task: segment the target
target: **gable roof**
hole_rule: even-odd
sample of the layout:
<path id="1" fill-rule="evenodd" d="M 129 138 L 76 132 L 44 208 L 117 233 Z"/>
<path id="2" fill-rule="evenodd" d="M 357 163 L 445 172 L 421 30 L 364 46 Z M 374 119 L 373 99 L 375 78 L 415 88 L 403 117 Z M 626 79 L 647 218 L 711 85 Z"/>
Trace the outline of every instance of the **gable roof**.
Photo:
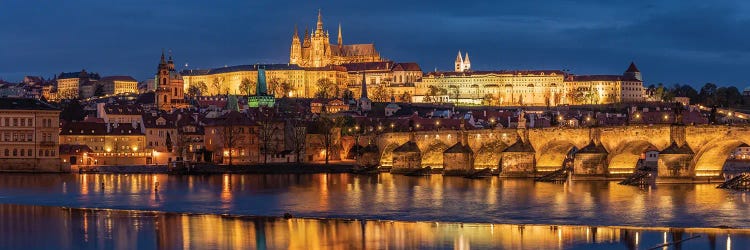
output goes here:
<path id="1" fill-rule="evenodd" d="M 604 148 L 602 144 L 596 145 L 592 139 L 588 145 L 577 152 L 575 153 L 580 153 L 587 154 L 585 153 L 592 154 L 605 154 L 609 152 Z"/>
<path id="2" fill-rule="evenodd" d="M 515 143 L 503 150 L 502 152 L 535 152 L 535 151 L 532 145 L 528 143 L 523 142 L 522 140 L 518 139 Z"/>
<path id="3" fill-rule="evenodd" d="M 682 146 L 681 147 L 677 146 L 676 142 L 673 141 L 671 145 L 665 149 L 658 153 L 661 154 L 692 154 L 694 153 L 687 143 L 686 143 Z"/>
<path id="4" fill-rule="evenodd" d="M 457 142 L 457 143 L 445 150 L 443 153 L 466 153 L 470 154 L 474 152 L 472 150 L 468 145 L 464 145 L 460 142 Z"/>
<path id="5" fill-rule="evenodd" d="M 394 149 L 393 152 L 412 152 L 421 153 L 421 152 L 416 143 L 412 141 L 407 141 L 407 142 Z"/>

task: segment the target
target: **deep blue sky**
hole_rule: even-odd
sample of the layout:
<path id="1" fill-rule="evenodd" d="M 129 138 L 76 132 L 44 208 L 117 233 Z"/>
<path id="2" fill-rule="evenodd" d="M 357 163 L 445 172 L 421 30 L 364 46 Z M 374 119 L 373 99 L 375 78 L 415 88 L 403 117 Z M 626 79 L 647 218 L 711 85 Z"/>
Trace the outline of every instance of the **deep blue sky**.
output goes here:
<path id="1" fill-rule="evenodd" d="M 236 1 L 174 0 L 164 1 L 144 0 L 114 1 L 90 0 L 68 0 L 64 1 L 0 1 L 0 79 L 18 81 L 25 75 L 49 76 L 64 71 L 76 71 L 83 68 L 106 75 L 132 75 L 141 81 L 153 75 L 162 48 L 171 49 L 180 68 L 187 62 L 190 68 L 220 67 L 226 65 L 288 62 L 290 40 L 294 25 L 314 27 L 318 7 L 322 9 L 326 27 L 335 37 L 337 24 L 342 22 L 345 43 L 374 43 L 384 57 L 398 61 L 416 61 L 424 71 L 451 70 L 458 49 L 469 52 L 474 69 L 569 69 L 576 74 L 619 74 L 626 69 L 630 61 L 635 61 L 648 83 L 688 83 L 698 87 L 706 82 L 746 87 L 750 60 L 750 5 L 742 1 L 655 0 L 651 1 L 620 0 L 544 1 L 539 0 L 501 1 L 382 0 L 378 1 L 282 1 L 248 0 Z"/>

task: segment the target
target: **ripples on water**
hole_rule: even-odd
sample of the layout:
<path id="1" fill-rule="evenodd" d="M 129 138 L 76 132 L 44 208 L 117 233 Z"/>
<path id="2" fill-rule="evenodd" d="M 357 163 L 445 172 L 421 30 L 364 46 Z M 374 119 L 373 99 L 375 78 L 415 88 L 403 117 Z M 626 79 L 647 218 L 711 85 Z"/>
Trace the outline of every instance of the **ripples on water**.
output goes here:
<path id="1" fill-rule="evenodd" d="M 278 216 L 288 212 L 296 216 L 313 217 L 418 221 L 441 221 L 516 224 L 609 225 L 624 226 L 717 227 L 722 226 L 750 228 L 750 210 L 746 193 L 716 189 L 714 184 L 678 185 L 665 185 L 643 190 L 636 187 L 618 185 L 614 182 L 575 182 L 562 184 L 538 183 L 525 179 L 502 179 L 497 177 L 475 180 L 437 175 L 426 177 L 411 177 L 382 174 L 378 176 L 361 176 L 344 174 L 288 175 L 224 175 L 202 176 L 136 175 L 49 175 L 3 174 L 0 178 L 0 203 L 55 206 L 144 210 L 222 214 Z"/>
<path id="2" fill-rule="evenodd" d="M 527 225 L 378 221 L 327 219 L 284 219 L 261 217 L 242 217 L 114 210 L 71 209 L 65 208 L 2 204 L 0 210 L 0 248 L 5 249 L 404 249 L 427 248 L 450 249 L 607 249 L 615 248 L 648 249 L 662 244 L 685 240 L 680 246 L 684 249 L 739 249 L 750 244 L 750 230 L 639 228 Z"/>

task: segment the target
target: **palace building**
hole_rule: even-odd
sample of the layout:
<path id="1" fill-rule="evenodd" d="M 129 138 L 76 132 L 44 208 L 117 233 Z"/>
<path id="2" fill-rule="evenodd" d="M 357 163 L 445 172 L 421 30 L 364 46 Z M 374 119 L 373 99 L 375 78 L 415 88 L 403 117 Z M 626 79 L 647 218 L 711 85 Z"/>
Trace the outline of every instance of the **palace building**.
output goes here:
<path id="1" fill-rule="evenodd" d="M 471 70 L 471 64 L 468 57 L 468 52 L 462 59 L 460 51 L 455 62 L 454 72 L 428 72 L 419 81 L 415 82 L 415 94 L 413 98 L 413 102 L 448 102 L 473 105 L 516 106 L 551 106 L 567 104 L 604 104 L 626 102 L 638 102 L 643 100 L 643 84 L 640 72 L 633 62 L 622 75 L 576 75 L 558 70 L 515 70 L 477 71 Z"/>
<path id="2" fill-rule="evenodd" d="M 373 44 L 354 44 L 344 45 L 341 25 L 339 25 L 338 30 L 337 44 L 331 44 L 330 39 L 329 32 L 324 29 L 321 12 L 319 10 L 316 28 L 311 35 L 306 27 L 304 36 L 301 42 L 296 25 L 295 27 L 290 52 L 290 58 L 289 63 L 298 65 L 302 67 L 323 67 L 329 65 L 340 65 L 345 63 L 368 62 L 375 62 L 382 61 L 380 55 Z"/>

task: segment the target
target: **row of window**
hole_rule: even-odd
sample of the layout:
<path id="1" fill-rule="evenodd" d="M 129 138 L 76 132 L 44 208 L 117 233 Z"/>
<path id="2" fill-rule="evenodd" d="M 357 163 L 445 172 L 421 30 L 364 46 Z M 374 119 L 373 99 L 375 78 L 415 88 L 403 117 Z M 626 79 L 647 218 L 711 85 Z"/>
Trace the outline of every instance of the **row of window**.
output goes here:
<path id="1" fill-rule="evenodd" d="M 22 118 L 16 117 L 12 118 L 10 117 L 6 117 L 1 121 L 0 122 L 0 126 L 7 127 L 34 127 L 33 119 L 31 118 Z M 50 118 L 46 118 L 42 119 L 42 127 L 52 127 L 52 119 Z"/>
<path id="2" fill-rule="evenodd" d="M 2 138 L 4 142 L 32 142 L 33 140 L 33 132 L 6 132 L 3 134 L 3 138 Z"/>
<path id="3" fill-rule="evenodd" d="M 32 149 L 21 149 L 17 148 L 9 149 L 5 148 L 2 154 L 6 157 L 34 157 Z M 39 149 L 38 152 L 38 157 L 44 156 L 47 157 L 54 157 L 56 153 L 57 152 L 53 149 L 54 150 L 46 149 Z"/>

